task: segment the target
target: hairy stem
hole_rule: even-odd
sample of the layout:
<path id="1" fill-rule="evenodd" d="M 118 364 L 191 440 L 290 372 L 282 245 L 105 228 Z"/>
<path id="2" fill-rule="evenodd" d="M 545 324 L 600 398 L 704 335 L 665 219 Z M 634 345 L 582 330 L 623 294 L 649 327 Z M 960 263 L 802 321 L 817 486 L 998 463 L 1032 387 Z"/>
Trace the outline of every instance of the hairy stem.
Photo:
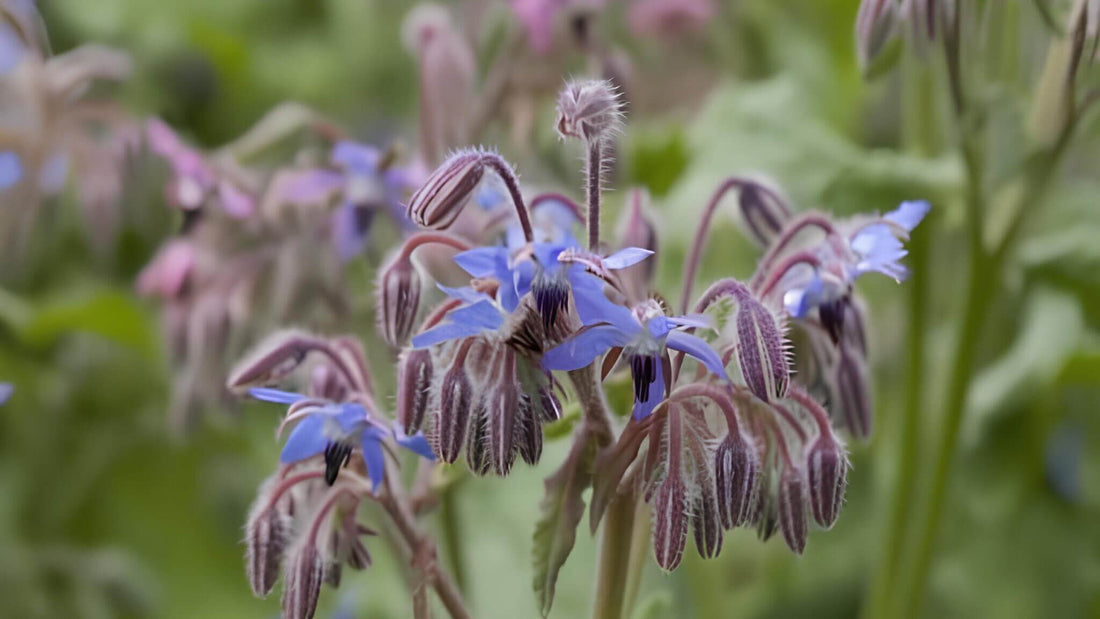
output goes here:
<path id="1" fill-rule="evenodd" d="M 605 514 L 600 542 L 595 596 L 592 614 L 593 619 L 621 619 L 624 615 L 631 562 L 631 549 L 633 536 L 635 503 L 635 491 L 632 490 L 613 499 Z"/>
<path id="2" fill-rule="evenodd" d="M 589 252 L 599 253 L 600 233 L 600 222 L 601 176 L 604 152 L 602 140 L 594 137 L 588 145 L 586 160 L 587 224 Z"/>

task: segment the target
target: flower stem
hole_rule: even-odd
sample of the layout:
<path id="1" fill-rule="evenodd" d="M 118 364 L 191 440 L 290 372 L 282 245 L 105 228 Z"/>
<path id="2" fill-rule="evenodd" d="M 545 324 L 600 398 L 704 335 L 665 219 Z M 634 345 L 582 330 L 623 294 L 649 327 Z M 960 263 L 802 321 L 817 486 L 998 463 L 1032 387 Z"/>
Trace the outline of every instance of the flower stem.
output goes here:
<path id="1" fill-rule="evenodd" d="M 588 145 L 586 164 L 587 222 L 589 252 L 599 253 L 600 233 L 600 224 L 601 176 L 604 152 L 602 141 L 598 138 L 593 138 Z"/>
<path id="2" fill-rule="evenodd" d="M 603 520 L 603 530 L 601 535 L 595 596 L 592 615 L 593 619 L 621 619 L 624 613 L 631 563 L 631 550 L 635 522 L 634 513 L 636 505 L 635 490 L 616 496 L 609 506 Z"/>

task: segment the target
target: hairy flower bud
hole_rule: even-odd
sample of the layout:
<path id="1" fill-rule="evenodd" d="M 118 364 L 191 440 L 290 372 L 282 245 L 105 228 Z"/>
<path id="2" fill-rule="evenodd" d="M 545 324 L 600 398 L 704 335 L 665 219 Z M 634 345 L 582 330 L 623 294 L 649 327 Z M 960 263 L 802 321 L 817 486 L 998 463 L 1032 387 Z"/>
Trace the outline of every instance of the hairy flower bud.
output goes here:
<path id="1" fill-rule="evenodd" d="M 521 394 L 520 400 L 518 421 L 516 425 L 516 441 L 518 445 L 520 455 L 526 464 L 533 465 L 538 464 L 543 448 L 543 434 L 540 420 L 530 397 L 526 394 Z"/>
<path id="2" fill-rule="evenodd" d="M 320 592 L 321 585 L 325 576 L 325 567 L 317 549 L 311 540 L 303 540 L 291 554 L 287 561 L 282 603 L 282 615 L 284 619 L 313 619 Z"/>
<path id="3" fill-rule="evenodd" d="M 408 215 L 416 223 L 424 227 L 434 229 L 444 229 L 453 224 L 477 188 L 485 172 L 484 153 L 474 148 L 454 153 L 430 175 L 423 185 L 411 196 L 408 206 Z"/>
<path id="4" fill-rule="evenodd" d="M 445 374 L 440 389 L 440 403 L 436 418 L 435 427 L 438 438 L 438 454 L 444 462 L 451 463 L 456 461 L 466 438 L 472 408 L 475 402 L 472 387 L 465 371 L 463 360 L 459 359 Z"/>
<path id="5" fill-rule="evenodd" d="M 863 0 L 858 10 L 855 28 L 857 55 L 860 66 L 865 75 L 870 76 L 888 68 L 897 57 L 896 35 L 898 23 L 904 20 L 896 5 L 896 0 Z"/>
<path id="6" fill-rule="evenodd" d="M 832 527 L 836 520 L 843 502 L 848 464 L 843 447 L 832 434 L 818 436 L 809 449 L 807 455 L 807 475 L 809 483 L 810 502 L 815 521 L 821 526 L 827 529 Z"/>
<path id="7" fill-rule="evenodd" d="M 652 218 L 644 206 L 648 203 L 648 193 L 641 189 L 635 189 L 630 192 L 627 209 L 621 219 L 619 234 L 620 247 L 639 247 L 655 253 L 658 249 L 657 230 Z M 654 278 L 657 264 L 657 260 L 645 260 L 621 270 L 619 274 L 624 283 L 630 285 L 638 298 L 645 298 L 648 294 Z"/>
<path id="8" fill-rule="evenodd" d="M 688 531 L 688 519 L 685 513 L 686 499 L 686 489 L 679 470 L 669 470 L 653 496 L 653 544 L 656 561 L 662 570 L 671 571 L 677 567 L 682 559 Z M 678 457 L 670 460 L 678 461 Z"/>
<path id="9" fill-rule="evenodd" d="M 808 530 L 808 520 L 806 511 L 807 497 L 806 479 L 801 469 L 795 465 L 791 464 L 784 467 L 779 480 L 777 500 L 776 504 L 780 529 L 787 544 L 796 554 L 802 554 L 807 540 Z"/>
<path id="10" fill-rule="evenodd" d="M 785 341 L 772 313 L 754 298 L 747 296 L 741 299 L 736 319 L 737 356 L 742 375 L 748 387 L 757 397 L 766 402 L 785 397 L 788 389 L 790 372 Z"/>
<path id="11" fill-rule="evenodd" d="M 867 361 L 844 341 L 839 348 L 839 357 L 834 370 L 833 385 L 837 400 L 837 405 L 841 410 L 846 426 L 853 436 L 862 439 L 870 438 L 873 427 L 873 415 L 869 390 Z"/>
<path id="12" fill-rule="evenodd" d="M 746 437 L 739 431 L 731 431 L 718 446 L 715 453 L 715 481 L 719 512 L 724 528 L 728 529 L 748 523 L 759 502 L 760 469 L 761 465 L 759 456 L 752 440 Z"/>
<path id="13" fill-rule="evenodd" d="M 492 467 L 492 461 L 490 457 L 488 430 L 488 418 L 483 398 L 478 400 L 470 415 L 468 437 L 466 447 L 466 459 L 469 470 L 476 475 L 481 476 L 488 474 Z"/>
<path id="14" fill-rule="evenodd" d="M 617 131 L 622 120 L 621 104 L 615 87 L 611 82 L 604 80 L 585 80 L 569 82 L 560 92 L 557 104 L 558 119 L 556 127 L 559 134 L 563 137 L 576 137 L 588 142 L 605 138 Z"/>
<path id="15" fill-rule="evenodd" d="M 428 407 L 431 384 L 433 376 L 433 364 L 430 351 L 426 349 L 410 349 L 402 352 L 398 359 L 397 375 L 396 418 L 406 435 L 413 435 L 422 427 Z"/>
<path id="16" fill-rule="evenodd" d="M 399 255 L 383 269 L 379 280 L 377 297 L 378 301 L 377 313 L 380 330 L 385 340 L 390 346 L 399 347 L 407 343 L 413 329 L 419 306 L 422 286 L 421 279 L 414 264 L 406 257 Z"/>
<path id="17" fill-rule="evenodd" d="M 253 592 L 257 597 L 266 597 L 276 582 L 286 546 L 289 524 L 284 514 L 269 505 L 269 491 L 261 491 L 253 505 L 246 526 L 246 570 L 249 582 Z M 267 483 L 264 490 L 269 489 L 272 484 Z"/>
<path id="18" fill-rule="evenodd" d="M 742 218 L 753 238 L 760 246 L 767 247 L 775 239 L 791 215 L 785 200 L 773 189 L 762 184 L 754 182 L 746 182 L 740 186 L 738 203 Z"/>

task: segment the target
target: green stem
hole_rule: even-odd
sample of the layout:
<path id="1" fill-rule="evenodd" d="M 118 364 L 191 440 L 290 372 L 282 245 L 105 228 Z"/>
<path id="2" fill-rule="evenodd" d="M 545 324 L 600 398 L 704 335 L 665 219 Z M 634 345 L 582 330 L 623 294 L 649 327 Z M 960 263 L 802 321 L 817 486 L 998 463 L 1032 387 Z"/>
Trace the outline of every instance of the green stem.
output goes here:
<path id="1" fill-rule="evenodd" d="M 603 527 L 598 562 L 596 589 L 592 615 L 593 619 L 623 619 L 631 564 L 631 550 L 635 520 L 635 491 L 615 497 L 609 506 L 603 520 Z"/>
<path id="2" fill-rule="evenodd" d="M 454 486 L 449 486 L 439 495 L 440 540 L 445 552 L 456 585 L 461 592 L 467 592 L 464 566 L 465 562 L 464 553 L 461 541 L 461 529 Z"/>
<path id="3" fill-rule="evenodd" d="M 639 592 L 644 567 L 647 563 L 649 554 L 651 512 L 649 505 L 645 500 L 643 492 L 636 492 L 634 515 L 633 533 L 630 546 L 630 557 L 627 575 L 627 580 L 623 604 L 623 617 L 630 617 Z"/>

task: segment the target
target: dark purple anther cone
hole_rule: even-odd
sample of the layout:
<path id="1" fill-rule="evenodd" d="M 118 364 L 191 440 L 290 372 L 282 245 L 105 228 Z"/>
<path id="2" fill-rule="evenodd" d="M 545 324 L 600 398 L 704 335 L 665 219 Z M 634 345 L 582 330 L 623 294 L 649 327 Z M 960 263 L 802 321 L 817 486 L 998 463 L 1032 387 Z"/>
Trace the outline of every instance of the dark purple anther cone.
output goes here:
<path id="1" fill-rule="evenodd" d="M 471 410 L 475 401 L 471 385 L 461 359 L 457 359 L 453 367 L 445 373 L 440 389 L 440 404 L 435 425 L 438 438 L 438 455 L 444 462 L 455 463 L 466 439 Z"/>
<path id="2" fill-rule="evenodd" d="M 531 291 L 534 298 L 537 311 L 542 320 L 543 328 L 547 333 L 551 332 L 551 328 L 555 324 L 560 313 L 568 307 L 569 295 L 569 285 L 567 279 L 546 272 L 541 269 L 532 282 Z"/>
<path id="3" fill-rule="evenodd" d="M 789 384 L 790 374 L 783 337 L 772 313 L 759 302 L 747 296 L 741 299 L 736 319 L 737 343 L 737 356 L 741 371 L 747 385 L 756 396 L 765 402 L 781 399 L 786 396 Z"/>
<path id="4" fill-rule="evenodd" d="M 806 507 L 808 501 L 805 476 L 801 470 L 795 465 L 786 465 L 783 470 L 780 477 L 776 504 L 780 529 L 787 544 L 793 552 L 800 555 L 804 551 L 808 533 L 808 522 Z"/>
<path id="5" fill-rule="evenodd" d="M 716 497 L 720 517 L 724 528 L 729 529 L 749 523 L 759 502 L 760 468 L 760 459 L 753 442 L 738 431 L 726 436 L 718 446 L 715 453 L 715 475 Z"/>
<path id="6" fill-rule="evenodd" d="M 655 355 L 634 355 L 631 360 L 634 394 L 634 401 L 641 403 L 648 402 L 650 395 L 650 385 L 657 380 L 657 373 L 663 371 L 660 357 Z"/>
<path id="7" fill-rule="evenodd" d="M 420 277 L 412 261 L 399 257 L 382 270 L 378 287 L 378 314 L 379 326 L 384 339 L 390 346 L 399 347 L 406 344 L 412 332 L 419 307 L 422 285 Z"/>
<path id="8" fill-rule="evenodd" d="M 847 461 L 843 448 L 833 436 L 819 436 L 811 446 L 807 455 L 807 473 L 809 484 L 810 503 L 815 521 L 826 529 L 831 528 L 836 521 L 843 502 L 846 485 Z"/>
<path id="9" fill-rule="evenodd" d="M 341 468 L 347 463 L 354 448 L 352 444 L 342 441 L 336 441 L 328 444 L 324 451 L 324 459 L 326 467 L 324 479 L 327 485 L 332 486 L 335 482 Z"/>
<path id="10" fill-rule="evenodd" d="M 850 297 L 845 296 L 835 300 L 822 303 L 818 309 L 820 321 L 822 325 L 832 340 L 834 344 L 839 343 L 842 336 L 845 324 L 847 311 L 851 302 Z"/>
<path id="11" fill-rule="evenodd" d="M 411 435 L 421 429 L 427 412 L 433 371 L 433 364 L 430 351 L 426 349 L 411 349 L 403 352 L 399 358 L 397 372 L 396 417 L 406 435 Z"/>

